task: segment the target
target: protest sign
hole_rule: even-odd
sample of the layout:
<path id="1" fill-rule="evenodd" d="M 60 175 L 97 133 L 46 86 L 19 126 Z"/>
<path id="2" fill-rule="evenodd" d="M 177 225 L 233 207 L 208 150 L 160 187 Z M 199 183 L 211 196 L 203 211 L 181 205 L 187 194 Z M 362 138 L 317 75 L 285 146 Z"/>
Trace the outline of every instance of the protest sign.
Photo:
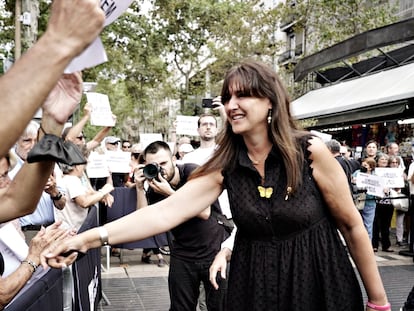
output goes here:
<path id="1" fill-rule="evenodd" d="M 198 121 L 199 117 L 195 116 L 185 116 L 179 115 L 177 116 L 176 125 L 176 133 L 180 135 L 199 136 L 197 129 L 198 127 Z"/>
<path id="2" fill-rule="evenodd" d="M 370 174 L 363 173 L 359 172 L 356 177 L 356 184 L 358 188 L 362 189 L 366 189 L 368 194 L 379 197 L 384 197 L 384 182 L 382 177 Z"/>
<path id="3" fill-rule="evenodd" d="M 108 59 L 104 48 L 100 38 L 98 37 L 91 45 L 78 56 L 72 60 L 72 61 L 65 70 L 65 73 L 72 73 L 76 71 L 80 71 L 86 68 L 90 68 L 106 62 Z M 101 0 L 100 3 L 101 8 L 105 13 L 106 21 L 105 19 L 104 27 L 110 24 L 128 9 L 133 0 Z"/>
<path id="4" fill-rule="evenodd" d="M 114 151 L 107 151 L 106 154 L 106 159 L 109 169 L 110 173 L 129 173 L 131 169 L 129 164 L 130 162 L 131 154 L 130 152 Z"/>
<path id="5" fill-rule="evenodd" d="M 392 168 L 384 167 L 386 168 L 380 167 L 382 168 L 379 167 L 375 168 L 375 174 L 378 176 L 382 177 L 384 181 L 384 187 L 391 188 L 403 188 L 405 187 L 403 174 L 404 172 L 403 168 Z"/>
<path id="6" fill-rule="evenodd" d="M 102 94 L 93 92 L 86 93 L 88 102 L 92 108 L 90 120 L 91 125 L 100 126 L 109 126 L 111 127 L 115 125 L 110 105 L 108 96 L 106 94 Z"/>
<path id="7" fill-rule="evenodd" d="M 108 165 L 106 160 L 106 156 L 105 154 L 101 154 L 97 152 L 91 152 L 88 158 L 88 162 L 86 167 L 86 171 L 89 178 L 98 178 L 107 177 L 109 176 L 109 172 Z"/>
<path id="8" fill-rule="evenodd" d="M 144 149 L 151 143 L 155 141 L 163 141 L 163 139 L 162 134 L 158 133 L 143 133 L 141 134 L 140 135 L 140 142 L 143 149 Z"/>

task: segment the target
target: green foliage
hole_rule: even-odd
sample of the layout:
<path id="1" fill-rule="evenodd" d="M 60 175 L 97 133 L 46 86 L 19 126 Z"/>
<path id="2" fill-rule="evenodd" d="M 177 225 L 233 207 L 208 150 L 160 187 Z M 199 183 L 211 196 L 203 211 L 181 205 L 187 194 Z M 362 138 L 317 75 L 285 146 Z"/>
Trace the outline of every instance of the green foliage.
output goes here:
<path id="1" fill-rule="evenodd" d="M 382 4 L 382 0 L 323 0 L 317 1 L 297 0 L 294 8 L 284 5 L 270 10 L 259 5 L 264 1 L 252 0 L 152 0 L 154 7 L 149 14 L 142 14 L 141 8 L 144 0 L 135 0 L 129 10 L 111 25 L 105 28 L 101 35 L 108 57 L 108 62 L 83 72 L 84 81 L 94 81 L 98 83 L 96 91 L 109 95 L 112 110 L 117 117 L 117 124 L 112 133 L 138 142 L 139 132 L 158 132 L 167 133 L 172 121 L 165 101 L 178 100 L 180 104 L 178 114 L 196 115 L 201 113 L 201 99 L 207 93 L 218 95 L 222 89 L 220 85 L 226 70 L 235 63 L 245 58 L 257 58 L 272 64 L 283 43 L 276 40 L 275 34 L 280 21 L 286 21 L 294 17 L 298 22 L 294 28 L 303 28 L 308 39 L 305 44 L 307 54 L 331 45 L 363 31 L 393 22 L 391 10 Z M 14 14 L 15 0 L 3 1 L 4 7 L 1 11 L 0 28 L 0 49 L 14 40 Z M 39 37 L 46 28 L 49 11 L 49 6 L 47 0 L 40 0 Z M 100 128 L 86 126 L 85 133 L 91 139 Z M 82 113 L 82 107 L 75 115 L 75 123 Z M 293 92 L 299 88 L 289 84 Z M 208 74 L 210 82 L 205 82 Z M 85 104 L 85 97 L 81 105 Z"/>
<path id="2" fill-rule="evenodd" d="M 295 25 L 295 32 L 299 29 L 304 29 L 307 44 L 305 50 L 305 56 L 311 54 L 363 32 L 395 22 L 396 18 L 394 14 L 397 8 L 385 0 L 323 0 L 319 1 L 305 0 L 296 0 L 294 6 L 286 5 L 282 5 L 278 8 L 281 20 L 294 20 L 298 21 Z"/>
<path id="3" fill-rule="evenodd" d="M 363 32 L 393 23 L 397 20 L 395 15 L 396 11 L 396 6 L 391 4 L 391 1 L 377 0 L 322 0 L 318 1 L 306 0 L 296 0 L 294 6 L 291 6 L 289 1 L 285 4 L 280 4 L 278 10 L 279 18 L 284 25 L 294 21 L 293 30 L 297 33 L 303 33 L 304 39 L 302 57 L 313 54 Z M 305 79 L 297 83 L 287 83 L 290 93 L 294 99 L 300 96 L 314 87 L 311 81 Z M 290 67 L 288 68 L 281 68 L 282 74 L 286 76 L 295 69 Z M 363 57 L 371 57 L 372 53 L 368 53 Z M 356 58 L 349 61 L 355 62 Z"/>

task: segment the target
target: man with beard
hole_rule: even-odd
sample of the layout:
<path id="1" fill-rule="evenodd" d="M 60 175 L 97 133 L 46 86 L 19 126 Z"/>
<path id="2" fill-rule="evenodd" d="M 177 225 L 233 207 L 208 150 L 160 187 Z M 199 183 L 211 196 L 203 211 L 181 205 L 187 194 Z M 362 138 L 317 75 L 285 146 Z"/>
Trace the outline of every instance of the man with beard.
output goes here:
<path id="1" fill-rule="evenodd" d="M 216 144 L 215 138 L 216 138 L 218 132 L 217 125 L 217 121 L 215 116 L 211 114 L 202 114 L 198 120 L 198 126 L 197 130 L 199 134 L 200 140 L 200 147 L 190 153 L 186 154 L 183 158 L 183 163 L 194 163 L 200 165 L 206 162 L 214 151 Z"/>
<path id="2" fill-rule="evenodd" d="M 199 293 L 200 283 L 203 282 L 206 292 L 207 310 L 223 310 L 226 287 L 223 282 L 219 290 L 215 290 L 209 281 L 209 268 L 216 254 L 220 249 L 220 244 L 228 235 L 225 230 L 211 215 L 211 209 L 219 209 L 216 201 L 197 216 L 172 229 L 171 257 L 168 281 L 171 303 L 170 310 L 196 310 Z M 135 171 L 135 175 L 137 194 L 137 207 L 142 208 L 162 200 L 172 194 L 178 189 L 185 184 L 190 174 L 198 165 L 190 163 L 178 165 L 167 143 L 160 141 L 156 141 L 147 146 L 144 151 L 145 165 L 140 165 Z M 145 192 L 144 181 L 148 181 L 149 189 Z"/>

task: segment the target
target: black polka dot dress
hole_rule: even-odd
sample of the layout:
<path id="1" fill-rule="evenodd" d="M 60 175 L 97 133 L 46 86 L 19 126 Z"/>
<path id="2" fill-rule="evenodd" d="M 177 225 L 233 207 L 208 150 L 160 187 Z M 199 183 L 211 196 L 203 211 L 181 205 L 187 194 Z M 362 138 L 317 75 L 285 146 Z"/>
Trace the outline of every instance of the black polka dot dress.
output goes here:
<path id="1" fill-rule="evenodd" d="M 313 178 L 309 160 L 305 161 L 303 172 L 304 181 L 299 189 L 293 194 L 287 196 L 287 185 L 282 159 L 274 147 L 266 160 L 264 183 L 245 152 L 240 152 L 235 171 L 223 171 L 225 187 L 227 187 L 232 214 L 238 230 L 231 260 L 227 304 L 226 310 L 235 310 L 323 311 L 340 310 L 355 311 L 364 310 L 361 289 L 345 248 L 341 242 L 335 226 L 320 192 Z M 303 150 L 307 149 L 307 136 L 303 141 Z M 310 155 L 305 150 L 305 159 Z"/>

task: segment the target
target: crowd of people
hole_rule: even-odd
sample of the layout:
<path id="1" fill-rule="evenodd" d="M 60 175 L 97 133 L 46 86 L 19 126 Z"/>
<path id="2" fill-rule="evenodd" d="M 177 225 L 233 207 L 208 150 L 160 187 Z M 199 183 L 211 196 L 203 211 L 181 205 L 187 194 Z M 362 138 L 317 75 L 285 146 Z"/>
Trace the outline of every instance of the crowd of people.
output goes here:
<path id="1" fill-rule="evenodd" d="M 341 143 L 333 139 L 326 143 L 328 147 L 342 166 L 350 184 L 350 191 L 356 198 L 357 194 L 363 193 L 363 199 L 357 205 L 365 227 L 371 240 L 373 251 L 377 253 L 380 245 L 382 251 L 391 253 L 402 248 L 407 248 L 411 227 L 411 214 L 409 209 L 411 199 L 410 192 L 412 185 L 414 167 L 411 162 L 408 171 L 405 165 L 403 158 L 399 155 L 399 145 L 394 141 L 388 143 L 384 148 L 380 148 L 378 143 L 373 140 L 367 142 L 360 158 L 356 159 L 349 155 L 340 154 Z M 393 177 L 391 184 L 379 184 L 380 189 L 375 193 L 372 191 L 367 191 L 367 185 L 357 185 L 357 178 L 366 174 L 374 176 L 383 176 L 380 170 L 386 168 L 390 168 L 387 177 Z M 391 242 L 391 228 L 395 228 L 395 240 Z M 401 202 L 405 202 L 403 208 Z"/>
<path id="2" fill-rule="evenodd" d="M 358 162 L 342 152 L 341 145 L 334 141 L 326 144 L 319 138 L 300 128 L 290 114 L 290 99 L 275 70 L 260 62 L 249 59 L 236 64 L 225 74 L 221 95 L 214 100 L 222 120 L 220 129 L 213 114 L 201 114 L 198 123 L 200 146 L 195 149 L 188 138 L 182 137 L 172 149 L 165 141 L 157 141 L 145 146 L 109 135 L 112 127 L 104 127 L 88 142 L 82 131 L 90 117 L 91 108 L 86 104 L 83 117 L 71 127 L 64 129 L 64 125 L 80 101 L 82 94 L 81 73 L 62 74 L 68 63 L 95 39 L 103 27 L 104 15 L 97 0 L 71 1 L 57 0 L 52 3 L 51 17 L 45 34 L 0 80 L 0 90 L 4 91 L 1 105 L 3 120 L 0 127 L 4 140 L 0 148 L 0 226 L 12 226 L 29 245 L 28 254 L 15 271 L 1 279 L 0 307 L 4 308 L 40 266 L 67 269 L 82 254 L 93 248 L 140 240 L 171 230 L 171 256 L 168 280 L 172 310 L 195 310 L 197 306 L 206 310 L 384 310 L 391 310 L 373 253 L 381 246 L 383 251 L 393 252 L 390 230 L 394 209 L 392 191 L 406 193 L 406 189 L 385 187 L 380 197 L 367 192 L 363 208 L 358 212 L 353 199 L 359 173 L 374 174 L 376 169 L 402 167 L 404 182 L 413 183 L 414 165 L 406 170 L 393 142 L 387 147 L 387 153 L 379 153 L 376 142 L 368 142 L 363 156 Z M 87 174 L 88 159 L 103 153 L 128 152 L 128 171 L 117 172 L 108 170 L 108 174 L 91 178 Z M 135 188 L 137 195 L 136 211 L 112 222 L 106 222 L 105 210 L 113 205 L 115 199 L 112 194 L 115 187 Z M 100 205 L 99 227 L 76 234 L 92 205 Z M 409 234 L 404 219 L 407 214 L 399 210 L 396 214 L 396 246 L 403 246 Z M 233 218 L 234 226 L 229 230 L 216 217 L 223 214 Z M 30 120 L 40 106 L 44 109 L 40 124 Z M 357 273 L 361 278 L 368 300 L 365 305 Z M 142 262 L 150 262 L 149 253 L 144 249 Z M 166 265 L 161 255 L 157 264 Z M 23 197 L 21 189 L 30 189 Z"/>

